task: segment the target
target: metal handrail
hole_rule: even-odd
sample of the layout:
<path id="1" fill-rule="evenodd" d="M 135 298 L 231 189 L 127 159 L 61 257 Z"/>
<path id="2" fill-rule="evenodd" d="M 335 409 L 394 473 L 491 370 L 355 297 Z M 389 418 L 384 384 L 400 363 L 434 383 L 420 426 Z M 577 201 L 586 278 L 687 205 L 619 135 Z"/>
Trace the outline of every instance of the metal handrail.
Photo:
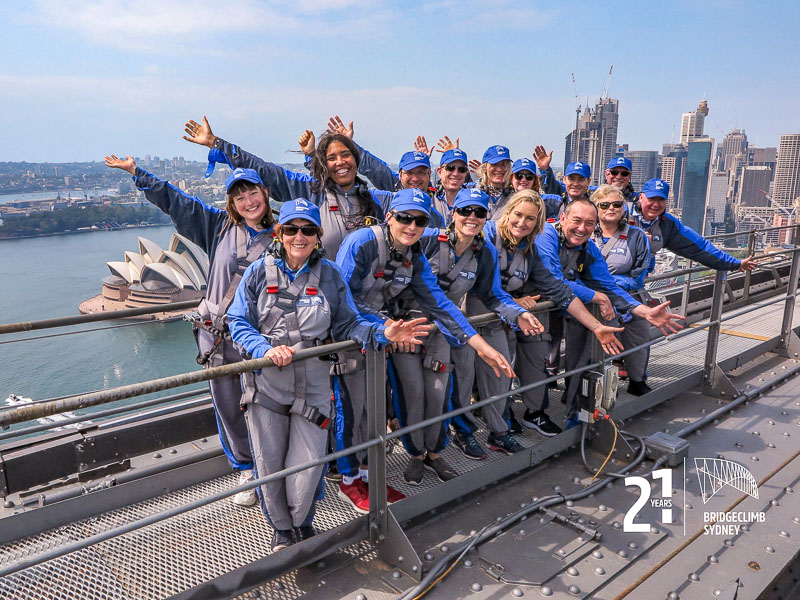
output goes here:
<path id="1" fill-rule="evenodd" d="M 790 224 L 792 225 L 777 226 L 761 229 L 755 229 L 747 231 L 733 232 L 734 233 L 717 234 L 710 236 L 706 236 L 706 239 L 712 240 L 713 239 L 723 239 L 760 233 L 766 233 L 772 231 L 797 228 L 798 224 Z"/>

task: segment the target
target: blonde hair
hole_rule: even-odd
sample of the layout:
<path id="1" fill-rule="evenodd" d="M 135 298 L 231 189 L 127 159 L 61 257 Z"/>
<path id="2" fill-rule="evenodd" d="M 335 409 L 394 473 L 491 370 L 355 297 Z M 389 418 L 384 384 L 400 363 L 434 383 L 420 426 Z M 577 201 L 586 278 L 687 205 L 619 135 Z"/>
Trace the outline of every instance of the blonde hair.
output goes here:
<path id="1" fill-rule="evenodd" d="M 478 170 L 479 185 L 482 190 L 486 191 L 491 185 L 489 181 L 488 170 L 489 163 L 482 163 Z M 510 160 L 507 160 L 508 166 L 503 179 L 502 189 L 508 189 L 511 185 L 511 168 L 512 164 Z"/>
<path id="2" fill-rule="evenodd" d="M 520 204 L 527 202 L 534 204 L 538 212 L 535 224 L 532 232 L 525 238 L 527 242 L 525 252 L 531 252 L 534 240 L 537 235 L 543 231 L 546 218 L 546 208 L 543 200 L 538 192 L 530 189 L 526 189 L 515 192 L 510 198 L 504 210 L 498 223 L 498 228 L 503 239 L 509 242 L 511 248 L 515 248 L 518 244 L 510 231 L 509 221 L 511 212 Z"/>
<path id="3" fill-rule="evenodd" d="M 591 194 L 590 199 L 595 205 L 612 195 L 616 195 L 620 201 L 625 202 L 625 197 L 620 189 L 610 184 L 602 184 Z"/>

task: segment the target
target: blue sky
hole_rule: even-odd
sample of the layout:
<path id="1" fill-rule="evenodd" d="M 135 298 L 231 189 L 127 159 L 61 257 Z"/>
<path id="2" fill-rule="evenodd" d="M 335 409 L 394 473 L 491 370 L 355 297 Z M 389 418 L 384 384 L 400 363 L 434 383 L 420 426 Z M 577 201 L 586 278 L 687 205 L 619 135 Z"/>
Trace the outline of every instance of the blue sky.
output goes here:
<path id="1" fill-rule="evenodd" d="M 331 113 L 355 120 L 356 141 L 393 163 L 421 132 L 431 141 L 443 134 L 461 138 L 461 146 L 475 158 L 490 144 L 507 144 L 515 157 L 530 156 L 536 143 L 555 149 L 557 163 L 563 158 L 564 138 L 574 122 L 575 101 L 570 73 L 574 72 L 581 103 L 597 101 L 612 63 L 614 67 L 609 96 L 620 99 L 619 141 L 634 150 L 659 150 L 679 126 L 681 113 L 694 109 L 705 93 L 710 109 L 705 132 L 719 140 L 735 125 L 746 130 L 752 144 L 777 146 L 780 134 L 800 132 L 800 87 L 797 26 L 800 9 L 797 2 L 552 2 L 447 0 L 395 3 L 355 0 L 230 0 L 139 0 L 125 3 L 113 0 L 10 0 L 0 6 L 0 161 L 98 161 L 107 153 L 205 158 L 201 148 L 181 140 L 184 121 L 207 114 L 215 133 L 275 162 L 296 161 L 297 136 L 307 127 L 320 133 Z"/>

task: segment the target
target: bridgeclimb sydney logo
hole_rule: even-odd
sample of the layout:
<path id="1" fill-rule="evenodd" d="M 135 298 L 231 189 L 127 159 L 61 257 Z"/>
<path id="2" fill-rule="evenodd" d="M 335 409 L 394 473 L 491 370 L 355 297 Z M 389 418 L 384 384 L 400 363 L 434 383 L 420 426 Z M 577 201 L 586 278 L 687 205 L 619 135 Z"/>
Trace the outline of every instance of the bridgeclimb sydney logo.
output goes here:
<path id="1" fill-rule="evenodd" d="M 747 468 L 733 461 L 719 458 L 693 458 L 704 505 L 725 486 L 729 486 L 758 500 L 758 488 L 755 478 Z"/>

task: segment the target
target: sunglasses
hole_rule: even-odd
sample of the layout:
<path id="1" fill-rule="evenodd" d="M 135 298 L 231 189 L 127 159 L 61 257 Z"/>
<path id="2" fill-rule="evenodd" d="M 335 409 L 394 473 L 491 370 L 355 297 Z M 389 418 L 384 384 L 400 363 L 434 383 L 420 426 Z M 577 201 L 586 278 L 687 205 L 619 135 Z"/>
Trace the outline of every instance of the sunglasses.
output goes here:
<path id="1" fill-rule="evenodd" d="M 307 237 L 313 237 L 318 235 L 320 229 L 315 225 L 304 225 L 300 226 L 291 224 L 283 224 L 281 227 L 281 233 L 286 236 L 291 237 L 296 235 L 300 232 Z"/>
<path id="2" fill-rule="evenodd" d="M 487 209 L 479 206 L 469 206 L 465 207 L 460 207 L 455 209 L 456 213 L 463 217 L 468 217 L 473 214 L 479 219 L 485 219 L 488 213 Z"/>
<path id="3" fill-rule="evenodd" d="M 525 179 L 529 181 L 532 181 L 536 175 L 532 174 L 519 172 L 514 174 L 514 177 L 518 180 Z"/>
<path id="4" fill-rule="evenodd" d="M 451 172 L 455 170 L 462 174 L 467 173 L 468 170 L 466 166 L 457 166 L 450 164 L 448 164 L 444 166 L 445 171 Z"/>
<path id="5" fill-rule="evenodd" d="M 409 225 L 413 223 L 419 227 L 424 227 L 428 224 L 430 219 L 428 215 L 423 215 L 415 216 L 405 212 L 394 212 L 393 217 L 400 223 L 404 225 Z"/>
<path id="6" fill-rule="evenodd" d="M 614 201 L 612 202 L 599 202 L 597 205 L 599 209 L 605 210 L 609 209 L 612 205 L 615 208 L 622 208 L 624 204 L 623 201 Z"/>
<path id="7" fill-rule="evenodd" d="M 621 176 L 626 177 L 631 175 L 630 171 L 624 170 L 613 170 L 609 171 L 612 176 Z"/>

